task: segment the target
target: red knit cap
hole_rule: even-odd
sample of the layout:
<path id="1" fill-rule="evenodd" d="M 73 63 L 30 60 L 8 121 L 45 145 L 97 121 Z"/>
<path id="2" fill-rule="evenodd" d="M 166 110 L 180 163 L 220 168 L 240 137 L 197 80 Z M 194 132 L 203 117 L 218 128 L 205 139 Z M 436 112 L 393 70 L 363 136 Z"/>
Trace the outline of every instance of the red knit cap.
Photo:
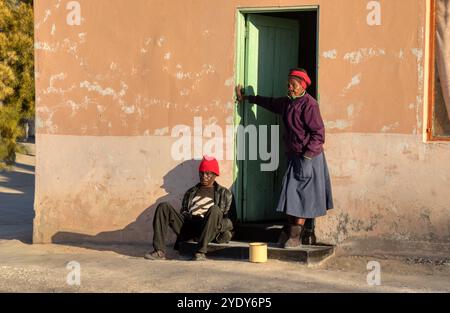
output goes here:
<path id="1" fill-rule="evenodd" d="M 302 86 L 302 88 L 306 90 L 307 87 L 311 85 L 311 80 L 306 72 L 305 72 L 298 70 L 291 70 L 289 74 L 289 76 L 295 77 L 300 79 L 300 82 Z"/>
<path id="2" fill-rule="evenodd" d="M 212 172 L 219 176 L 219 167 L 218 162 L 214 157 L 204 156 L 203 159 L 200 164 L 199 168 L 199 172 Z"/>

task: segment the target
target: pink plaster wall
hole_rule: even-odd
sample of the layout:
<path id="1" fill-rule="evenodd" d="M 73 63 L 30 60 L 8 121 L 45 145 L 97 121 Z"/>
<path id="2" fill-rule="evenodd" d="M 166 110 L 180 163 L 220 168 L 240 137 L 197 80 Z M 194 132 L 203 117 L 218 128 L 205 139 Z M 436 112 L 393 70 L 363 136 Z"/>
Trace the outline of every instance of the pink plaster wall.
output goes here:
<path id="1" fill-rule="evenodd" d="M 448 242 L 450 237 L 450 194 L 447 187 L 450 180 L 449 143 L 428 144 L 422 142 L 424 98 L 425 0 L 381 0 L 382 25 L 368 26 L 366 0 L 290 0 L 240 1 L 178 0 L 170 1 L 80 0 L 82 21 L 80 27 L 66 24 L 68 0 L 35 0 L 37 119 L 37 165 L 34 242 L 49 242 L 59 239 L 151 243 L 151 222 L 155 201 L 168 198 L 176 204 L 187 187 L 196 181 L 196 163 L 170 159 L 171 131 L 178 124 L 193 125 L 194 116 L 223 127 L 232 122 L 234 107 L 236 10 L 240 8 L 320 5 L 319 46 L 319 88 L 321 111 L 327 127 L 326 153 L 332 176 L 336 207 L 328 217 L 318 220 L 318 231 L 323 242 L 341 243 L 349 238 L 371 237 Z M 219 181 L 228 187 L 233 183 L 232 161 L 221 161 L 222 173 Z"/>

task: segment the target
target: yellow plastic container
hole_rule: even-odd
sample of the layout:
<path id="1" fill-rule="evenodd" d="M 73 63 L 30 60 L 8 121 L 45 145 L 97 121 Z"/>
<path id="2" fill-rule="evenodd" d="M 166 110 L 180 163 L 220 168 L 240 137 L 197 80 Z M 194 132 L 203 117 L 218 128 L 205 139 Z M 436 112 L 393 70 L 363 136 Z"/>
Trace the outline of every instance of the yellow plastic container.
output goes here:
<path id="1" fill-rule="evenodd" d="M 255 242 L 257 243 L 250 243 L 249 246 L 249 261 L 255 263 L 263 263 L 267 262 L 267 243 L 261 243 Z"/>

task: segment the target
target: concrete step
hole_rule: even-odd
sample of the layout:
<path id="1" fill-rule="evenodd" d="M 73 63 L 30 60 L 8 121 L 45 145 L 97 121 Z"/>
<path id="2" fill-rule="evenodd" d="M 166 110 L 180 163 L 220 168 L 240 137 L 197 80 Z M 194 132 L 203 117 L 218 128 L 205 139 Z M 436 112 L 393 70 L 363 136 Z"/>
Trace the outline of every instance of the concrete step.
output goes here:
<path id="1" fill-rule="evenodd" d="M 280 247 L 274 243 L 268 243 L 268 259 L 274 259 L 286 261 L 294 261 L 310 265 L 319 263 L 334 254 L 334 246 L 323 245 L 309 246 L 301 246 L 300 248 L 292 249 L 285 249 Z M 249 260 L 249 242 L 236 241 L 232 241 L 226 244 L 209 243 L 207 256 L 211 258 L 224 258 L 245 260 Z M 179 251 L 181 255 L 193 255 L 197 249 L 197 243 L 193 241 L 180 243 Z"/>

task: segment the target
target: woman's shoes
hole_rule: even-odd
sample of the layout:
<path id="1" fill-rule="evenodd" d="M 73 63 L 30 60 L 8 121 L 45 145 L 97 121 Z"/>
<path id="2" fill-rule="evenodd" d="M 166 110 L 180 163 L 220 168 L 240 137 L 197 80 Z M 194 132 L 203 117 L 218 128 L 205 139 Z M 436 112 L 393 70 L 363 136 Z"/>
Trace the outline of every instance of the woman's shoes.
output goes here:
<path id="1" fill-rule="evenodd" d="M 317 242 L 315 234 L 314 229 L 305 229 L 303 232 L 301 239 L 302 244 L 305 245 L 316 245 L 316 241 Z"/>
<path id="2" fill-rule="evenodd" d="M 286 249 L 290 249 L 299 248 L 301 245 L 301 240 L 300 240 L 303 229 L 303 225 L 289 225 L 288 228 L 288 234 L 289 238 L 284 244 L 284 248 Z"/>

